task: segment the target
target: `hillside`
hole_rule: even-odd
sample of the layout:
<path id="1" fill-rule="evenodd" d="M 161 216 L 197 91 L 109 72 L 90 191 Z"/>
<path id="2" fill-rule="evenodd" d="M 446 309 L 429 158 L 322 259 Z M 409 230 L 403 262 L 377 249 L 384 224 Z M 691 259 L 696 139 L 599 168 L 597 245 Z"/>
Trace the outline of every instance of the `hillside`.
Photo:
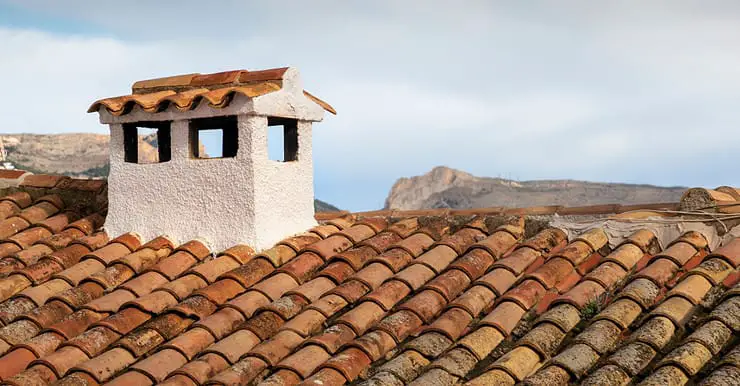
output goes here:
<path id="1" fill-rule="evenodd" d="M 8 159 L 14 163 L 17 168 L 37 172 L 81 176 L 98 177 L 107 175 L 109 136 L 100 134 L 72 134 L 50 135 L 20 134 L 1 134 L 8 154 Z"/>
<path id="2" fill-rule="evenodd" d="M 571 180 L 514 181 L 499 178 L 479 177 L 457 170 L 440 166 L 423 175 L 409 178 L 401 178 L 394 184 L 386 201 L 385 207 L 406 210 L 428 208 L 469 208 L 498 206 L 515 207 L 554 205 L 576 206 L 615 203 L 627 204 L 669 202 L 677 202 L 686 188 L 680 187 L 660 187 L 649 185 L 610 183 L 601 183 Z"/>
<path id="3" fill-rule="evenodd" d="M 8 160 L 13 162 L 16 168 L 30 171 L 36 173 L 61 174 L 79 177 L 106 177 L 109 170 L 109 136 L 102 134 L 75 133 L 69 134 L 40 135 L 36 134 L 0 134 L 8 154 Z M 139 157 L 143 159 L 150 159 L 156 157 L 156 137 L 146 137 L 141 144 Z M 314 206 L 318 212 L 339 211 L 336 207 L 320 200 L 315 200 Z"/>
<path id="4" fill-rule="evenodd" d="M 314 207 L 316 212 L 333 212 L 340 211 L 340 209 L 330 204 L 318 199 L 314 199 Z"/>

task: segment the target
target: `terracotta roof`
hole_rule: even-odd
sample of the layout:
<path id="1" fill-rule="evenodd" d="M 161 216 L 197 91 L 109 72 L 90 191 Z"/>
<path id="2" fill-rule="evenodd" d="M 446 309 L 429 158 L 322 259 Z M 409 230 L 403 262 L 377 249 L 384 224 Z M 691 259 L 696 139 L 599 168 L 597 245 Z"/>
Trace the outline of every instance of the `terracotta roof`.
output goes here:
<path id="1" fill-rule="evenodd" d="M 227 107 L 236 93 L 252 98 L 278 91 L 282 88 L 283 77 L 288 67 L 256 71 L 236 70 L 210 74 L 190 74 L 138 81 L 132 85 L 132 94 L 102 99 L 96 101 L 89 107 L 88 112 L 96 112 L 103 106 L 112 114 L 118 116 L 129 113 L 133 107 L 137 105 L 147 112 L 154 113 L 163 111 L 173 104 L 180 112 L 194 109 L 202 102 L 207 102 L 211 107 L 220 108 Z M 337 114 L 332 106 L 304 90 L 305 96 L 332 114 Z"/>
<path id="2" fill-rule="evenodd" d="M 559 215 L 563 216 L 570 215 L 606 215 L 628 213 L 636 211 L 676 211 L 681 207 L 679 202 L 667 203 L 634 204 L 628 205 L 610 204 L 570 207 L 559 205 L 526 207 L 516 208 L 498 207 L 459 209 L 444 208 L 413 210 L 396 210 L 392 209 L 361 212 L 338 211 L 317 213 L 316 217 L 320 220 L 327 220 L 351 215 L 365 217 L 371 217 L 375 216 L 386 217 L 442 216 L 465 216 L 478 215 L 482 216 L 505 215 Z"/>
<path id="3" fill-rule="evenodd" d="M 606 228 L 596 227 L 571 236 L 520 215 L 410 216 L 396 211 L 393 218 L 357 215 L 334 218 L 259 253 L 242 244 L 223 251 L 211 251 L 195 239 L 177 246 L 165 237 L 142 241 L 133 233 L 111 237 L 99 231 L 105 211 L 94 205 L 74 206 L 68 197 L 99 194 L 105 189 L 104 183 L 51 176 L 25 175 L 20 186 L 0 198 L 0 380 L 6 384 L 172 384 L 181 385 L 275 383 L 395 385 L 406 384 L 603 384 L 608 383 L 683 384 L 687 383 L 732 384 L 740 372 L 737 337 L 740 326 L 740 240 L 727 235 L 725 244 L 715 250 L 705 234 L 687 230 L 670 242 L 659 243 L 655 232 L 638 227 L 622 242 L 610 245 Z M 735 207 L 719 190 L 691 190 L 675 212 L 711 206 L 731 229 L 733 216 L 721 213 Z"/>

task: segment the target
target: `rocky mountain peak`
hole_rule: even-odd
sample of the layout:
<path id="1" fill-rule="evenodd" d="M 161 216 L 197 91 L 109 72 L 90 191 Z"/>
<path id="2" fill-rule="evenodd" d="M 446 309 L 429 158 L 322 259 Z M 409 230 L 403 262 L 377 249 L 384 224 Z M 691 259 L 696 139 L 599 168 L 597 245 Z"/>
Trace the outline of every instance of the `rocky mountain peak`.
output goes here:
<path id="1" fill-rule="evenodd" d="M 628 204 L 667 202 L 678 202 L 685 188 L 681 187 L 660 187 L 648 185 L 591 182 L 572 180 L 515 181 L 506 179 L 475 176 L 462 171 L 439 165 L 423 175 L 399 179 L 392 187 L 385 203 L 385 209 L 409 210 L 433 208 L 453 208 L 457 209 L 500 206 L 509 207 L 518 207 L 552 205 L 576 206 L 617 203 Z"/>
<path id="2" fill-rule="evenodd" d="M 473 182 L 477 179 L 471 174 L 444 166 L 437 166 L 430 171 L 422 175 L 408 178 L 404 177 L 398 179 L 391 189 L 390 193 L 386 200 L 385 207 L 387 209 L 391 208 L 405 210 L 418 209 L 421 201 L 436 193 L 441 192 L 456 186 L 464 186 Z"/>

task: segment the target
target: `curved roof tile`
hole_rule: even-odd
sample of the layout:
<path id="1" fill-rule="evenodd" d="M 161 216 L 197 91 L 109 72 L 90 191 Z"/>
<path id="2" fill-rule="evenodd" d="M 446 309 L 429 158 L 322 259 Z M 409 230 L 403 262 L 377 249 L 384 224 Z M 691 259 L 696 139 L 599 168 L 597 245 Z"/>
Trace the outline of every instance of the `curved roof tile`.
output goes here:
<path id="1" fill-rule="evenodd" d="M 146 112 L 153 113 L 164 111 L 171 104 L 175 105 L 178 110 L 185 111 L 195 109 L 204 98 L 212 108 L 222 108 L 227 107 L 236 93 L 251 98 L 262 96 L 277 91 L 281 90 L 283 76 L 288 68 L 280 68 L 256 71 L 238 70 L 207 74 L 190 74 L 138 81 L 132 85 L 132 94 L 101 99 L 94 102 L 88 109 L 89 113 L 96 112 L 103 106 L 113 115 L 118 116 L 128 114 L 136 104 Z M 304 90 L 304 95 L 330 113 L 336 114 L 336 110 L 329 104 Z"/>

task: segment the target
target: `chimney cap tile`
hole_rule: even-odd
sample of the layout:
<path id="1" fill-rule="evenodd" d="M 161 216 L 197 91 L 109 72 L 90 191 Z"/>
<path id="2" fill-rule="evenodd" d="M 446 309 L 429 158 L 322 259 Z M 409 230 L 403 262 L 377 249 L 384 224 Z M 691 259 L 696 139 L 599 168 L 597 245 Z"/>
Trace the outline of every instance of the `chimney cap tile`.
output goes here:
<path id="1" fill-rule="evenodd" d="M 132 94 L 101 99 L 96 101 L 89 107 L 88 112 L 97 112 L 102 107 L 106 108 L 111 115 L 118 116 L 128 114 L 136 104 L 146 112 L 153 113 L 163 111 L 172 103 L 181 111 L 191 110 L 198 106 L 198 102 L 205 99 L 213 108 L 222 108 L 228 106 L 234 94 L 241 94 L 249 98 L 254 98 L 284 89 L 284 82 L 290 81 L 286 75 L 290 67 L 251 71 L 245 70 L 236 70 L 207 74 L 194 73 L 137 81 L 132 86 Z M 303 90 L 303 94 L 308 100 L 321 106 L 324 110 L 336 115 L 336 110 L 326 102 Z"/>

